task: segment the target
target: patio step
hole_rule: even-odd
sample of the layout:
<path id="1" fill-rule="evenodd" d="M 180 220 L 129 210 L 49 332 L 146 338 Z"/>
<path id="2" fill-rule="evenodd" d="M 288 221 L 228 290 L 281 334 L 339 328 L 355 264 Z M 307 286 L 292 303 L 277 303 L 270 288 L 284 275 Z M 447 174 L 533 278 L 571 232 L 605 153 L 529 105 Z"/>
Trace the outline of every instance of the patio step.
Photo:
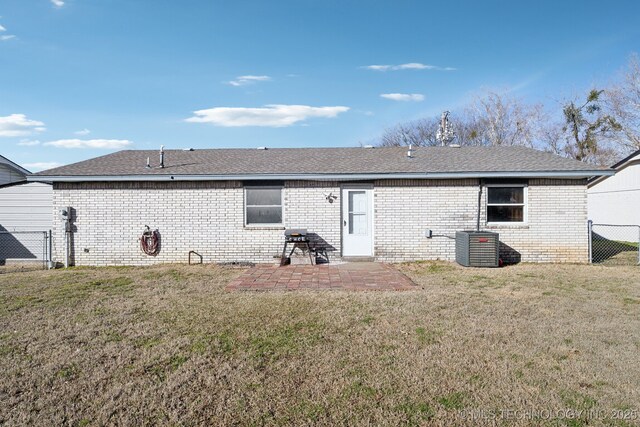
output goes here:
<path id="1" fill-rule="evenodd" d="M 373 262 L 375 261 L 375 257 L 357 256 L 344 256 L 340 259 L 345 262 Z"/>

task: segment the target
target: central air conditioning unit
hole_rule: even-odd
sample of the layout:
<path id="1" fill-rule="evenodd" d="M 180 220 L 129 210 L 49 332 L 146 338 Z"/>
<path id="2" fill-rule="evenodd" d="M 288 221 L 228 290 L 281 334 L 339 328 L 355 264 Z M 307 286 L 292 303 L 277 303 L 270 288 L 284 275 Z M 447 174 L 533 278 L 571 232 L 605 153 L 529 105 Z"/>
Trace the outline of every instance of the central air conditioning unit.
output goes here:
<path id="1" fill-rule="evenodd" d="M 456 234 L 456 262 L 463 266 L 470 267 L 499 267 L 499 235 L 496 233 L 480 231 L 458 231 Z"/>

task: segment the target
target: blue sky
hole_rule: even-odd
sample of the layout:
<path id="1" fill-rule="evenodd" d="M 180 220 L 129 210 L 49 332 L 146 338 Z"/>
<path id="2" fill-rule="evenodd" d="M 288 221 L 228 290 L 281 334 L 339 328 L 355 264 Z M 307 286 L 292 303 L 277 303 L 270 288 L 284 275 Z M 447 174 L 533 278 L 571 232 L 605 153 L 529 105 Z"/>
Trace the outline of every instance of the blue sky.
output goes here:
<path id="1" fill-rule="evenodd" d="M 121 148 L 156 149 L 163 143 L 167 148 L 350 146 L 374 142 L 384 129 L 396 123 L 459 108 L 484 88 L 511 89 L 516 96 L 553 107 L 558 99 L 607 82 L 626 64 L 629 53 L 640 51 L 640 2 L 634 1 L 466 1 L 284 1 L 0 0 L 0 154 L 33 170 L 102 155 Z"/>

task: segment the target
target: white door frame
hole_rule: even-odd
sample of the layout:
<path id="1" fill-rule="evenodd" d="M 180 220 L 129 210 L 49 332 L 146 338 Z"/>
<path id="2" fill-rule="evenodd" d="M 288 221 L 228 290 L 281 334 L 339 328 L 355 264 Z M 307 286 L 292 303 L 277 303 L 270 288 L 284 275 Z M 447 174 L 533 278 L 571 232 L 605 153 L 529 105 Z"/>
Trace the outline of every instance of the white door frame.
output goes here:
<path id="1" fill-rule="evenodd" d="M 341 221 L 340 225 L 341 229 L 341 252 L 343 257 L 374 257 L 374 251 L 374 188 L 373 184 L 343 184 L 341 187 Z M 350 190 L 357 191 L 365 190 L 367 197 L 367 211 L 369 235 L 370 240 L 367 253 L 350 253 L 346 244 L 348 240 L 347 236 L 348 230 L 348 193 Z"/>

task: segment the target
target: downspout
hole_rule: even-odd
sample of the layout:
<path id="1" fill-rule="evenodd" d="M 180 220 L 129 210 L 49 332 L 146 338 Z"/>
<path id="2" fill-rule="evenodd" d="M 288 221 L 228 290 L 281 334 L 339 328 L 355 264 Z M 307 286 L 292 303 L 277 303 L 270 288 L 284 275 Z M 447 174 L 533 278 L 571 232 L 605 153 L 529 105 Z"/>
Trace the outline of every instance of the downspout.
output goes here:
<path id="1" fill-rule="evenodd" d="M 483 180 L 479 178 L 478 183 L 478 193 L 477 212 L 476 231 L 480 231 L 481 211 L 482 191 L 483 184 Z"/>
<path id="2" fill-rule="evenodd" d="M 67 269 L 70 265 L 70 243 L 71 223 L 70 219 L 71 215 L 71 207 L 66 207 L 65 226 L 65 261 L 64 265 Z"/>
<path id="3" fill-rule="evenodd" d="M 64 265 L 67 269 L 70 265 L 71 247 L 70 249 L 71 242 L 72 224 L 71 226 L 72 217 L 71 219 L 72 211 L 72 207 L 67 206 L 66 208 L 61 210 L 61 215 L 64 220 L 65 242 L 64 241 L 65 251 L 65 260 Z"/>
<path id="4" fill-rule="evenodd" d="M 70 254 L 69 246 L 70 242 L 69 235 L 70 234 L 68 230 L 65 230 L 65 259 L 64 268 L 68 268 L 70 264 L 69 262 Z"/>

